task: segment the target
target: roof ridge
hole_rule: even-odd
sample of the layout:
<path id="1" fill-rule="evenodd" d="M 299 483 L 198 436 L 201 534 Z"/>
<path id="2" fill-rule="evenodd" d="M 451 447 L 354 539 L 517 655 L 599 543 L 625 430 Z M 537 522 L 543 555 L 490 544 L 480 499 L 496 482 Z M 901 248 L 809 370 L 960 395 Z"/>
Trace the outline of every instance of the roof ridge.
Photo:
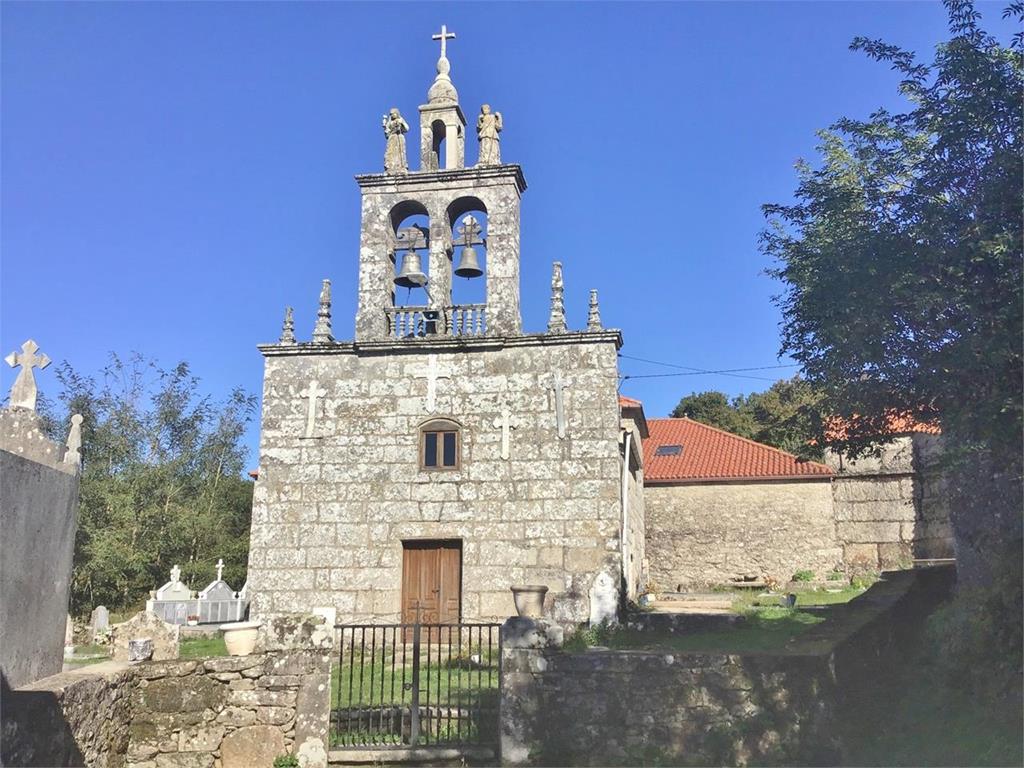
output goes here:
<path id="1" fill-rule="evenodd" d="M 811 464 L 826 468 L 831 472 L 831 468 L 821 462 L 817 462 L 809 459 L 802 459 L 796 455 L 775 447 L 736 434 L 691 418 L 685 417 L 669 417 L 649 419 L 647 423 L 663 421 L 686 421 L 701 427 L 737 440 L 745 442 L 757 447 L 778 453 L 792 459 L 798 463 Z"/>

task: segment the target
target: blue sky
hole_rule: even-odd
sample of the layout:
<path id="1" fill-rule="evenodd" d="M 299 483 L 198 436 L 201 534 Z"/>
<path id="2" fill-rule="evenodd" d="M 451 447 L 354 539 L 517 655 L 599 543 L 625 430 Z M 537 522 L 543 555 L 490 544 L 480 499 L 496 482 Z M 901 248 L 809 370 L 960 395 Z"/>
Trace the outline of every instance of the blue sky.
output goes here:
<path id="1" fill-rule="evenodd" d="M 795 187 L 794 160 L 814 154 L 815 132 L 841 116 L 865 116 L 879 105 L 902 110 L 894 73 L 847 48 L 855 34 L 884 38 L 929 58 L 932 47 L 946 37 L 945 14 L 939 2 L 379 4 L 333 3 L 19 3 L 3 2 L 0 124 L 0 343 L 4 355 L 31 335 L 51 357 L 87 373 L 99 372 L 110 352 L 139 351 L 167 366 L 186 359 L 211 395 L 222 397 L 235 385 L 260 393 L 263 361 L 254 345 L 277 339 L 284 305 L 294 305 L 299 340 L 311 336 L 321 278 L 334 280 L 334 336 L 351 338 L 356 296 L 359 196 L 353 174 L 382 171 L 381 113 L 397 105 L 413 126 L 409 149 L 417 145 L 416 110 L 433 78 L 438 45 L 429 38 L 444 23 L 459 36 L 449 46 L 452 76 L 470 119 L 485 101 L 503 113 L 502 157 L 523 166 L 528 184 L 522 215 L 522 289 L 524 329 L 542 331 L 546 323 L 551 261 L 563 261 L 570 327 L 583 328 L 589 288 L 599 289 L 604 325 L 623 329 L 625 355 L 710 370 L 779 365 L 779 314 L 769 299 L 780 288 L 762 273 L 768 265 L 757 249 L 761 203 L 787 201 Z M 665 415 L 684 393 L 715 388 L 733 394 L 767 388 L 771 380 L 704 375 L 625 380 L 623 393 L 642 399 L 650 416 Z M 1012 29 L 996 3 L 980 5 L 985 27 L 1006 41 Z M 620 372 L 635 376 L 673 372 L 669 369 L 623 358 Z M 43 390 L 55 395 L 53 368 L 38 377 Z M 258 421 L 246 437 L 254 467 Z M 5 392 L 14 376 L 4 364 L 0 380 Z M 795 368 L 751 374 L 771 379 Z M 466 156 L 476 157 L 476 138 L 469 139 Z"/>

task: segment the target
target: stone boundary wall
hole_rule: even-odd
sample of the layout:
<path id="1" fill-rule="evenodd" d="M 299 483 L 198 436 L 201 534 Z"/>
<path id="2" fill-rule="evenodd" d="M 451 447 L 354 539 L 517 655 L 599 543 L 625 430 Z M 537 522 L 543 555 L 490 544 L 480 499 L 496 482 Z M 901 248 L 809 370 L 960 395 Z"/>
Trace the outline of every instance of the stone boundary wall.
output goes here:
<path id="1" fill-rule="evenodd" d="M 896 438 L 882 446 L 878 456 L 865 456 L 854 461 L 834 452 L 827 455 L 826 460 L 836 473 L 832 486 L 838 539 L 842 543 L 844 563 L 855 570 L 876 570 L 908 566 L 913 559 L 948 558 L 953 556 L 952 535 L 949 517 L 949 494 L 945 478 L 941 470 L 942 438 L 935 435 L 915 434 Z"/>
<path id="2" fill-rule="evenodd" d="M 572 654 L 561 650 L 561 629 L 546 622 L 511 618 L 504 626 L 501 747 L 504 765 L 835 765 L 841 763 L 842 749 L 837 724 L 844 716 L 851 692 L 863 692 L 855 699 L 867 707 L 878 680 L 899 663 L 931 609 L 949 594 L 955 571 L 948 567 L 887 574 L 875 587 L 846 606 L 836 606 L 828 620 L 805 633 L 783 652 L 772 654 L 717 654 L 662 651 L 592 650 Z"/>
<path id="3" fill-rule="evenodd" d="M 768 576 L 785 583 L 799 570 L 813 570 L 820 578 L 842 563 L 842 552 L 836 537 L 830 478 L 776 482 L 762 481 L 645 486 L 646 539 L 651 581 L 659 592 L 728 583 L 731 579 L 745 575 Z"/>
<path id="4" fill-rule="evenodd" d="M 261 629 L 255 653 L 247 656 L 152 661 L 130 666 L 116 661 L 57 675 L 16 690 L 3 686 L 2 764 L 10 766 L 86 766 L 93 768 L 268 768 L 277 756 L 288 753 L 297 755 L 303 768 L 325 768 L 327 760 L 331 650 L 334 630 L 320 617 L 283 617 Z"/>

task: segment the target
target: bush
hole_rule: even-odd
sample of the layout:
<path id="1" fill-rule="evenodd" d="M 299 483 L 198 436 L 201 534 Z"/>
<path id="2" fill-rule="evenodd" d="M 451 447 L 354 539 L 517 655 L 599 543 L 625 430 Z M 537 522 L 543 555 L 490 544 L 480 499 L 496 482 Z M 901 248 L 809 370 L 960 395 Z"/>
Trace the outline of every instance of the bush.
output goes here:
<path id="1" fill-rule="evenodd" d="M 281 755 L 274 759 L 273 764 L 273 768 L 298 768 L 299 762 L 297 757 L 289 754 Z"/>
<path id="2" fill-rule="evenodd" d="M 797 582 L 808 582 L 813 581 L 815 577 L 815 573 L 810 570 L 799 570 L 793 574 L 792 581 Z"/>
<path id="3" fill-rule="evenodd" d="M 858 574 L 852 577 L 850 582 L 852 586 L 858 589 L 867 589 L 880 579 L 879 572 L 867 571 Z"/>
<path id="4" fill-rule="evenodd" d="M 830 573 L 826 576 L 827 581 L 843 581 L 846 579 L 846 575 L 841 571 L 837 570 Z"/>

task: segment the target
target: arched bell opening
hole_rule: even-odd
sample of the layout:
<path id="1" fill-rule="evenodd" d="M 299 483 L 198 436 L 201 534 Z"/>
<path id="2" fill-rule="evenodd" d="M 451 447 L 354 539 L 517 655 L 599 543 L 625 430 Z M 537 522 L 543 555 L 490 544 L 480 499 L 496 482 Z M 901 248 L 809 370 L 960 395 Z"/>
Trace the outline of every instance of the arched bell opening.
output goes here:
<path id="1" fill-rule="evenodd" d="M 487 214 L 482 211 L 468 211 L 453 221 L 451 240 L 453 246 L 452 261 L 452 300 L 454 305 L 484 304 L 486 300 L 487 224 Z"/>
<path id="2" fill-rule="evenodd" d="M 445 145 L 447 129 L 445 123 L 441 120 L 434 120 L 431 124 L 431 140 L 433 169 L 444 169 L 446 166 L 446 153 Z"/>
<path id="3" fill-rule="evenodd" d="M 397 204 L 389 214 L 393 236 L 390 254 L 393 270 L 392 304 L 396 307 L 420 307 L 428 305 L 429 261 L 429 232 L 430 220 L 426 207 L 413 199 Z"/>

